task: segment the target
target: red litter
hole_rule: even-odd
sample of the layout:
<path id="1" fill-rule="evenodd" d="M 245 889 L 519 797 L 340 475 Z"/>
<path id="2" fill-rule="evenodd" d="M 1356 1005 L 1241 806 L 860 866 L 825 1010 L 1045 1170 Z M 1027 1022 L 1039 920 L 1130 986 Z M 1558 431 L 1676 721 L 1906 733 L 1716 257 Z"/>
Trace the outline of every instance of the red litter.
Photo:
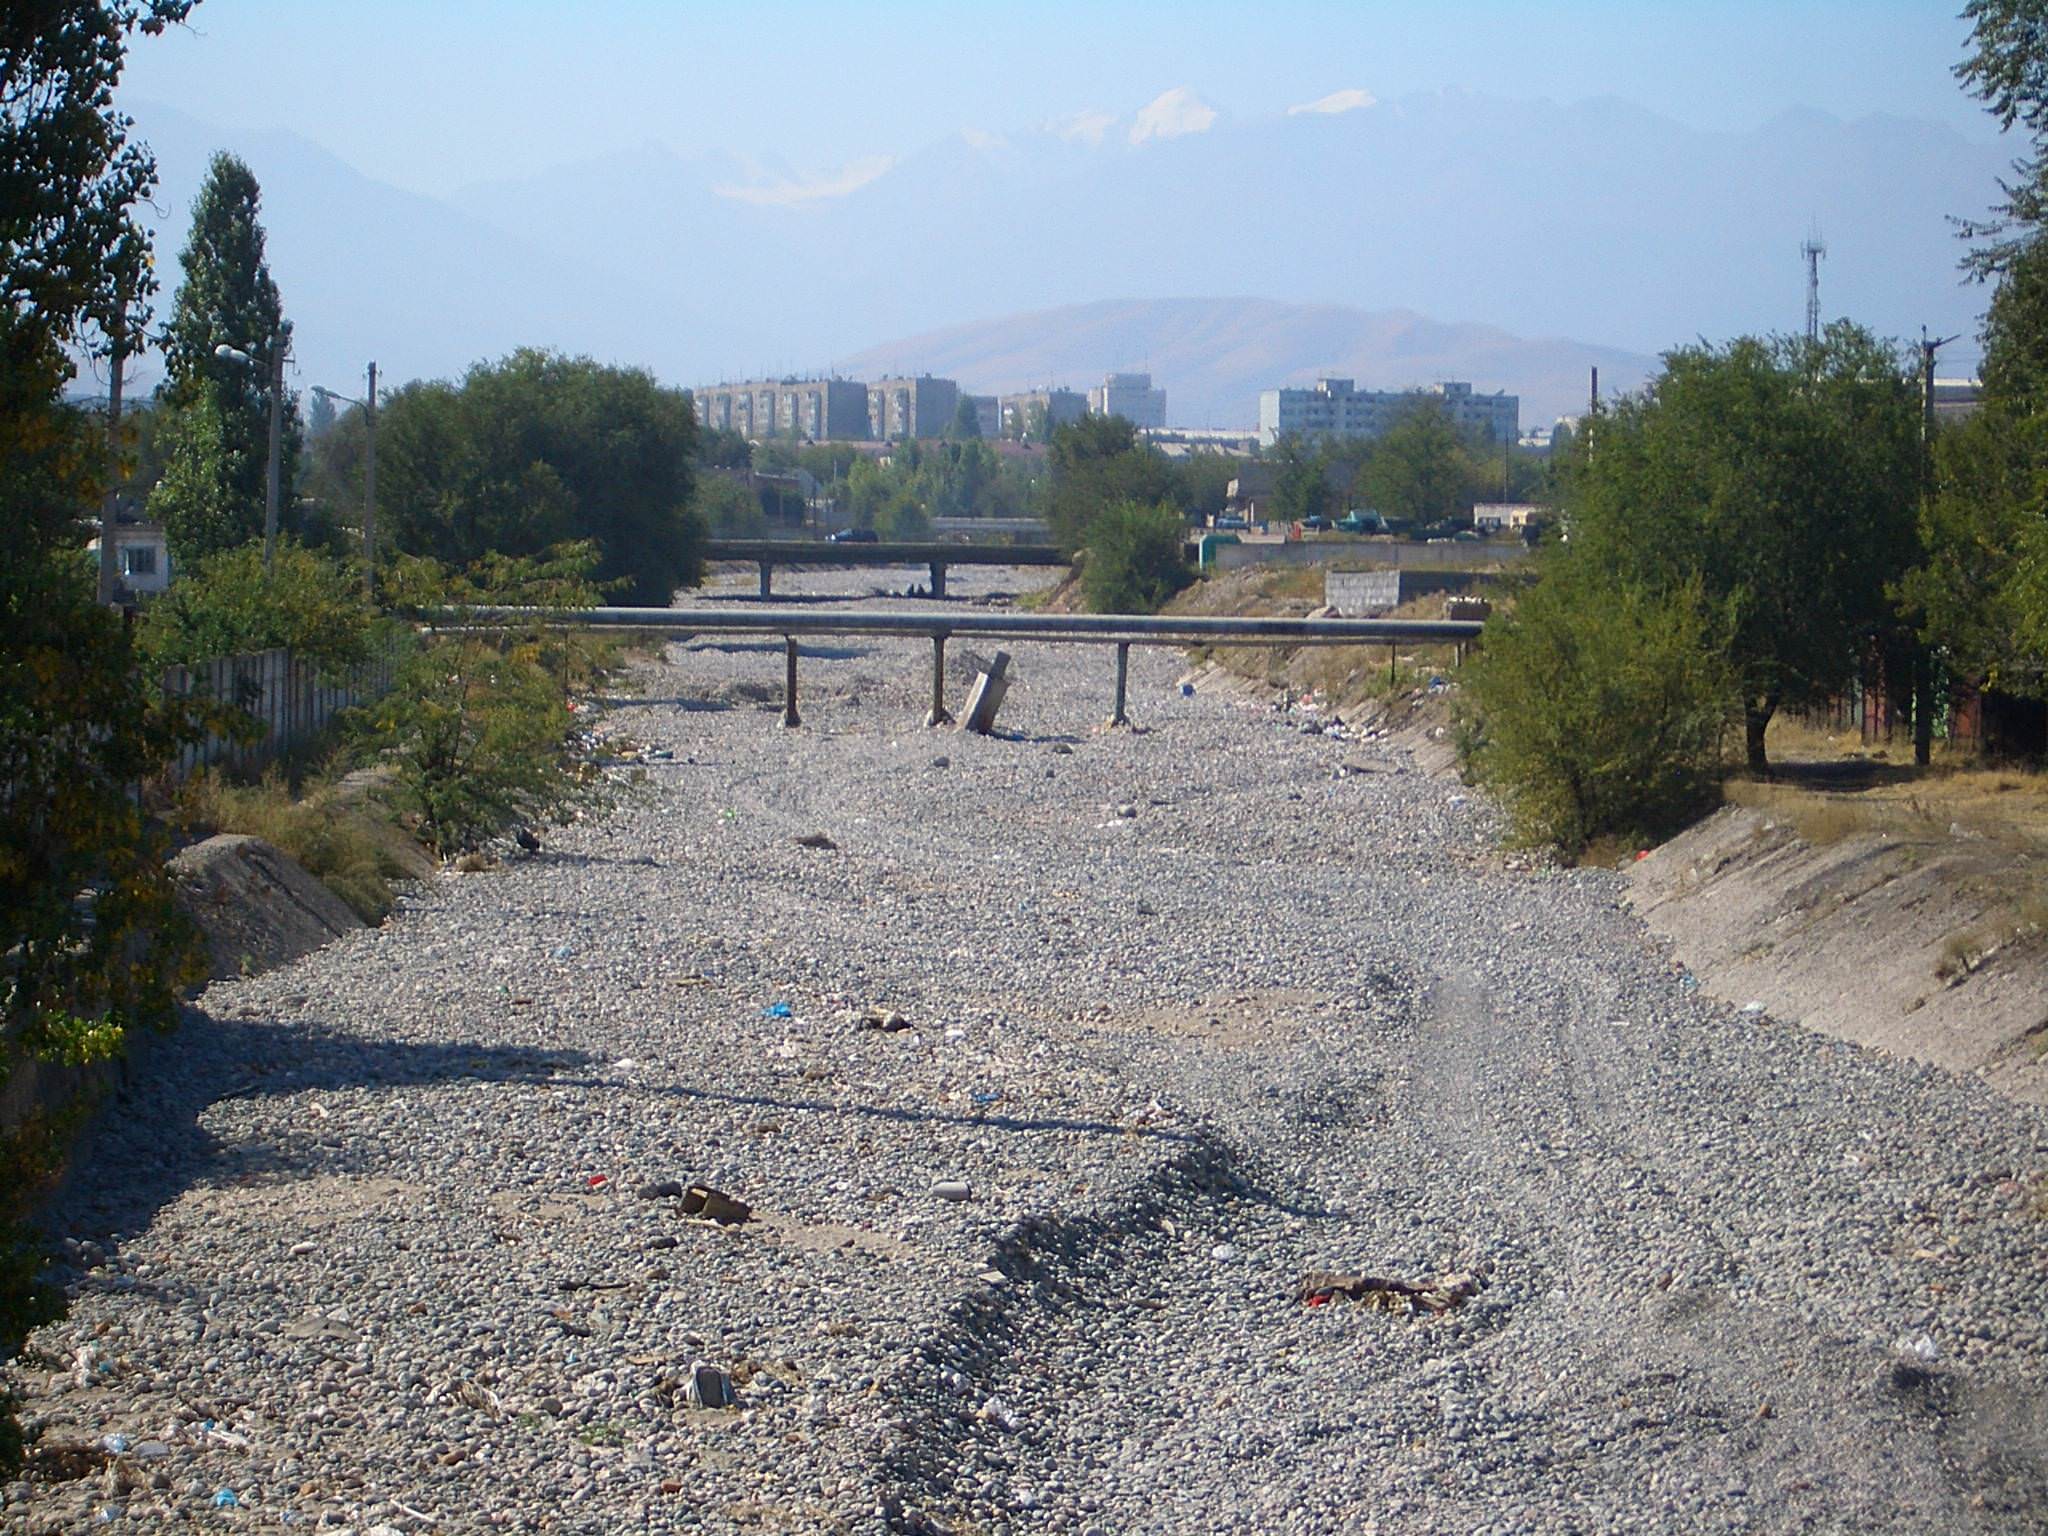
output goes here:
<path id="1" fill-rule="evenodd" d="M 599 1174 L 589 1176 L 586 1182 L 588 1188 L 595 1189 L 605 1185 L 608 1181 L 607 1176 Z"/>

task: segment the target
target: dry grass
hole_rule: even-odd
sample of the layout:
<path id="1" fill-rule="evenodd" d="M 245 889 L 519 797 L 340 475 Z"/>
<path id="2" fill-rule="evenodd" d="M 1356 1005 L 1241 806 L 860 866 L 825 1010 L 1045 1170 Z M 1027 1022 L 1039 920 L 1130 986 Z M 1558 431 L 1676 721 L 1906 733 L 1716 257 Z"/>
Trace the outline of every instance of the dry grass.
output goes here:
<path id="1" fill-rule="evenodd" d="M 210 772 L 201 772 L 181 787 L 171 818 L 181 831 L 194 836 L 230 833 L 254 835 L 270 842 L 318 878 L 367 923 L 379 923 L 393 905 L 392 881 L 419 871 L 420 853 L 375 803 L 341 793 L 336 785 L 320 779 L 305 782 L 296 796 L 285 779 L 273 769 L 257 785 L 237 786 Z"/>
<path id="2" fill-rule="evenodd" d="M 1450 674 L 1457 656 L 1452 644 L 1393 648 L 1377 645 L 1299 647 L 1233 646 L 1203 647 L 1192 653 L 1197 660 L 1213 661 L 1236 676 L 1297 695 L 1316 693 L 1340 711 L 1369 702 L 1389 703 L 1409 699 L 1433 678 Z M 1168 612 L 1205 615 L 1302 616 L 1322 605 L 1324 571 L 1316 567 L 1248 567 L 1204 579 L 1170 604 Z M 1441 618 L 1444 595 L 1434 594 L 1401 605 L 1390 618 Z"/>

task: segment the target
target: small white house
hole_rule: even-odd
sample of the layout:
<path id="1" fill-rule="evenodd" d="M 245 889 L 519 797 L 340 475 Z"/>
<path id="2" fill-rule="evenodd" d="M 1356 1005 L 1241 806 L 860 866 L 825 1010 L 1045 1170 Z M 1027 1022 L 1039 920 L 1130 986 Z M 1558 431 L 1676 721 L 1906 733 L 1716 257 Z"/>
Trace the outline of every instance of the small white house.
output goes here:
<path id="1" fill-rule="evenodd" d="M 170 582 L 170 565 L 166 533 L 162 525 L 153 523 L 115 523 L 113 531 L 117 573 L 124 599 L 155 596 L 166 590 Z M 97 558 L 101 540 L 96 536 L 88 545 L 89 552 Z"/>

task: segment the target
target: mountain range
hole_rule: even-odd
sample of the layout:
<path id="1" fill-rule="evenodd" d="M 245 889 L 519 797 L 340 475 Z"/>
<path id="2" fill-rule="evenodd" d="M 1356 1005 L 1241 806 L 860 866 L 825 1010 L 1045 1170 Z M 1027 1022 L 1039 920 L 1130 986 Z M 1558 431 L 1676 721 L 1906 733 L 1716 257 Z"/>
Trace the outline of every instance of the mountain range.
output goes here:
<path id="1" fill-rule="evenodd" d="M 388 380 L 449 375 L 522 344 L 545 345 L 647 367 L 668 382 L 888 366 L 949 374 L 977 392 L 1051 381 L 1083 388 L 1109 369 L 1151 368 L 1177 422 L 1248 425 L 1258 388 L 1334 371 L 1379 388 L 1453 377 L 1523 395 L 1525 422 L 1578 408 L 1590 363 L 1620 387 L 1641 378 L 1650 354 L 1696 338 L 1798 328 L 1804 317 L 1803 239 L 1823 233 L 1822 307 L 1891 334 L 1975 332 L 1985 295 L 1958 282 L 1951 215 L 1981 215 L 2009 158 L 2006 148 L 1924 122 L 1789 112 L 1749 132 L 1704 131 L 1616 98 L 1565 104 L 1443 93 L 1385 102 L 1348 90 L 1288 114 L 1238 118 L 1179 90 L 1119 118 L 1106 114 L 1004 134 L 954 133 L 898 159 L 873 156 L 808 170 L 758 164 L 724 145 L 646 146 L 431 197 L 376 182 L 303 135 L 229 133 L 151 102 L 126 102 L 163 166 L 158 242 L 168 270 L 209 153 L 225 147 L 247 159 L 263 187 L 272 266 L 284 293 L 305 380 L 341 387 L 374 355 Z"/>

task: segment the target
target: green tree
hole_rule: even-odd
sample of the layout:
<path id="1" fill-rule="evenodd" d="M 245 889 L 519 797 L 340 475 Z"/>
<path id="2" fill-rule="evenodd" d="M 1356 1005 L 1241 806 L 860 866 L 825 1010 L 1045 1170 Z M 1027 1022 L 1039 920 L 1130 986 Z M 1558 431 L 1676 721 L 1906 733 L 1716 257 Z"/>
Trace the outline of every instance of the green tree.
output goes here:
<path id="1" fill-rule="evenodd" d="M 1501 795 L 1522 841 L 1554 844 L 1574 856 L 1601 835 L 1652 841 L 1677 829 L 1711 802 L 1719 778 L 1722 743 L 1737 683 L 1723 654 L 1727 627 L 1694 578 L 1660 592 L 1613 580 L 1576 545 L 1553 550 L 1535 584 L 1488 624 L 1483 646 L 1461 675 L 1461 750 L 1470 773 Z"/>
<path id="2" fill-rule="evenodd" d="M 1171 463 L 1154 446 L 1139 439 L 1135 427 L 1123 418 L 1090 415 L 1057 428 L 1052 437 L 1049 454 L 1051 484 L 1047 518 L 1055 541 L 1068 552 L 1090 544 L 1093 522 L 1110 507 L 1123 502 L 1175 506 L 1183 489 Z"/>
<path id="3" fill-rule="evenodd" d="M 929 538 L 932 525 L 924 506 L 908 486 L 896 490 L 882 506 L 876 516 L 874 526 L 882 539 L 899 542 L 913 542 Z"/>
<path id="4" fill-rule="evenodd" d="M 1267 453 L 1276 468 L 1272 511 L 1279 521 L 1291 523 L 1330 514 L 1333 510 L 1329 471 L 1330 461 L 1327 444 L 1294 432 L 1280 437 Z"/>
<path id="5" fill-rule="evenodd" d="M 1902 581 L 1902 599 L 1919 620 L 1923 637 L 1943 650 L 1952 672 L 2008 692 L 2031 694 L 2042 691 L 2048 641 L 2035 615 L 2048 611 L 2048 605 L 2038 606 L 2033 578 L 2040 555 L 2048 552 L 2043 498 L 2048 496 L 2048 414 L 2018 412 L 1995 399 L 1973 418 L 1941 433 L 1936 442 L 1934 487 L 1921 518 L 1922 562 Z"/>
<path id="6" fill-rule="evenodd" d="M 1154 613 L 1195 579 L 1185 557 L 1186 523 L 1182 515 L 1171 506 L 1118 501 L 1103 509 L 1092 521 L 1081 569 L 1082 593 L 1092 612 Z"/>
<path id="7" fill-rule="evenodd" d="M 1722 347 L 1699 345 L 1666 353 L 1662 372 L 1641 395 L 1624 396 L 1592 422 L 1575 449 L 1564 509 L 1573 549 L 1597 561 L 1621 583 L 1654 598 L 1698 582 L 1709 609 L 1733 613 L 1730 651 L 1743 695 L 1747 755 L 1753 770 L 1768 771 L 1763 732 L 1779 706 L 1815 701 L 1852 681 L 1868 648 L 1897 624 L 1890 591 L 1915 558 L 1920 453 L 1918 400 L 1896 351 L 1849 322 L 1837 322 L 1810 348 L 1803 338 L 1740 339 Z"/>
<path id="8" fill-rule="evenodd" d="M 960 399 L 952 422 L 949 427 L 946 436 L 957 441 L 979 440 L 982 436 L 979 415 L 971 397 L 963 395 Z"/>
<path id="9" fill-rule="evenodd" d="M 492 552 L 528 557 L 568 539 L 590 539 L 599 551 L 599 580 L 623 581 L 628 602 L 665 607 L 677 589 L 701 578 L 703 527 L 690 509 L 697 432 L 688 395 L 656 384 L 648 373 L 530 349 L 470 370 L 459 387 L 439 383 L 406 385 L 385 401 L 379 416 L 379 503 L 393 550 L 465 566 Z"/>
<path id="10" fill-rule="evenodd" d="M 137 630 L 140 650 L 152 668 L 199 663 L 219 657 L 283 647 L 335 678 L 345 676 L 368 656 L 375 611 L 363 593 L 359 575 L 320 550 L 308 549 L 288 537 L 279 540 L 272 571 L 266 580 L 260 545 L 251 542 L 205 557 L 147 609 Z"/>
<path id="11" fill-rule="evenodd" d="M 266 491 L 273 357 L 290 348 L 291 328 L 265 257 L 260 188 L 247 166 L 230 154 L 215 154 L 193 209 L 192 230 L 181 257 L 184 276 L 162 339 L 167 379 L 163 390 L 165 474 L 151 498 L 150 512 L 165 524 L 175 560 L 188 564 L 261 534 Z M 281 498 L 295 483 L 301 435 L 296 397 L 287 387 L 281 403 Z M 249 362 L 219 355 L 222 345 L 244 350 Z"/>
<path id="12" fill-rule="evenodd" d="M 191 977 L 198 951 L 171 898 L 162 838 L 130 796 L 130 786 L 160 771 L 187 725 L 146 683 L 119 615 L 98 606 L 81 554 L 106 462 L 106 438 L 90 419 L 58 403 L 73 354 L 103 353 L 109 335 L 140 333 L 153 287 L 147 238 L 131 210 L 155 186 L 155 162 L 111 104 L 132 32 L 155 33 L 186 15 L 188 2 L 46 3 L 0 7 L 0 528 L 7 530 L 0 585 L 0 954 L 7 957 L 0 997 L 0 1081 L 23 1056 L 79 1063 L 115 1054 L 127 1029 L 169 1024 L 180 984 Z M 29 1328 L 63 1313 L 62 1293 L 42 1280 L 38 1256 L 21 1224 L 54 1169 L 61 1128 L 44 1122 L 0 1135 L 0 1361 L 12 1357 Z M 0 1393 L 0 1472 L 19 1466 L 23 1444 L 11 1401 Z"/>
<path id="13" fill-rule="evenodd" d="M 1968 92 L 1983 102 L 2004 131 L 2020 126 L 2031 138 L 2033 153 L 2014 164 L 2014 180 L 2000 183 L 2004 199 L 1990 221 L 1962 221 L 1962 233 L 1976 243 L 1964 261 L 1966 271 L 1982 280 L 2003 275 L 2036 242 L 2048 220 L 2048 159 L 2043 156 L 2043 141 L 2048 138 L 2048 16 L 2039 0 L 1968 0 L 1960 16 L 1971 23 L 1971 50 L 1954 71 Z"/>
<path id="14" fill-rule="evenodd" d="M 1358 480 L 1373 507 L 1384 515 L 1425 525 L 1439 523 L 1471 511 L 1474 474 L 1466 443 L 1440 404 L 1426 400 L 1410 408 L 1374 443 Z"/>
<path id="15" fill-rule="evenodd" d="M 698 478 L 692 501 L 693 514 L 714 538 L 757 538 L 766 534 L 766 522 L 758 497 L 739 480 L 725 474 L 705 473 Z"/>

